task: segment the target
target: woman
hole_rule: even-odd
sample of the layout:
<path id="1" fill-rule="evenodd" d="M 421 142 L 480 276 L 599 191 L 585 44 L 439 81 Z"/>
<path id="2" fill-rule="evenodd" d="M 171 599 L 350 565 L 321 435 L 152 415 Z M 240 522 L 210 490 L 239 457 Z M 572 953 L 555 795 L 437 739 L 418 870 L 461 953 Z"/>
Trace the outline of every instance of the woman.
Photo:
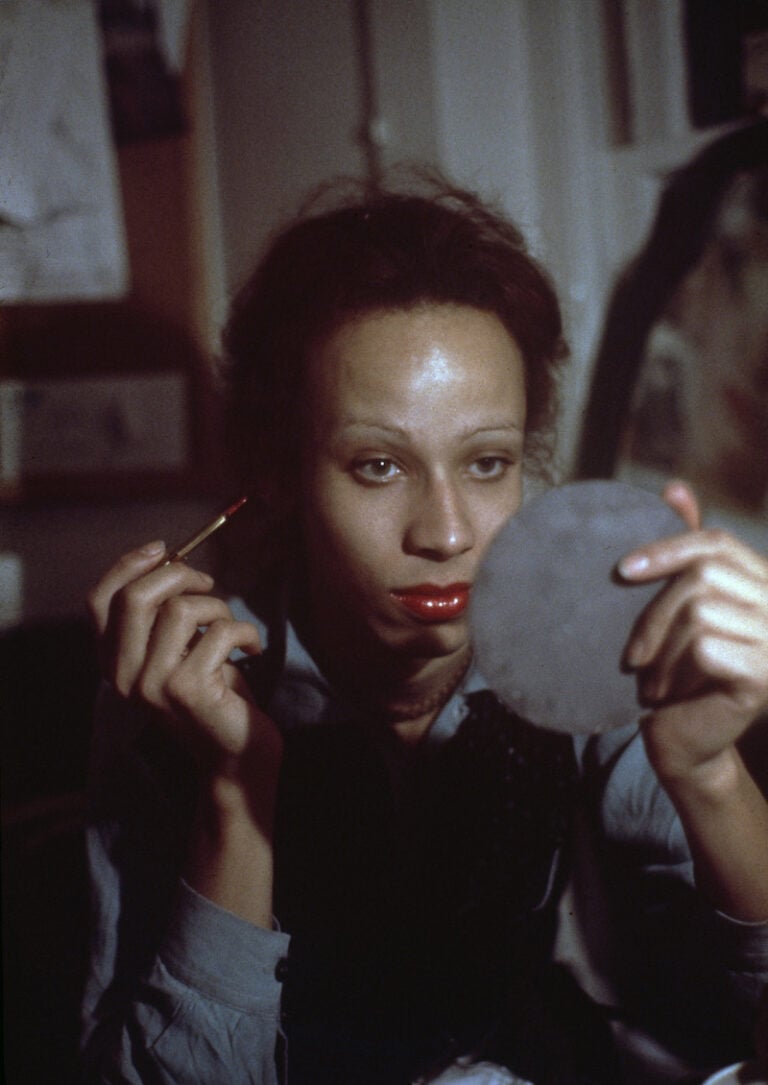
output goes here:
<path id="1" fill-rule="evenodd" d="M 542 462 L 563 341 L 555 294 L 513 227 L 468 194 L 445 189 L 426 196 L 387 193 L 307 214 L 277 237 L 236 303 L 225 335 L 232 447 L 246 490 L 263 498 L 265 533 L 257 553 L 277 556 L 242 603 L 217 599 L 211 578 L 166 556 L 159 541 L 126 554 L 101 580 L 89 599 L 111 686 L 102 703 L 96 741 L 91 849 L 96 906 L 92 968 L 86 1000 L 86 1059 L 98 1080 L 220 1082 L 402 1082 L 434 1079 L 460 1057 L 507 1067 L 495 1080 L 615 1081 L 616 1071 L 602 1022 L 550 960 L 578 769 L 570 739 L 534 730 L 500 706 L 472 665 L 466 608 L 477 566 L 494 532 L 521 505 L 524 469 Z M 722 917 L 707 962 L 735 1016 L 716 1058 L 750 1028 L 750 1012 L 738 1000 L 752 997 L 768 956 L 768 810 L 734 743 L 768 701 L 768 565 L 733 539 L 699 531 L 694 498 L 680 485 L 667 494 L 692 530 L 626 558 L 628 579 L 674 578 L 626 647 L 650 710 L 639 736 L 579 751 L 602 807 L 604 841 L 665 847 L 676 809 L 697 867 L 698 897 L 675 856 L 667 862 L 671 899 Z M 621 783 L 625 759 L 644 782 L 655 772 L 675 810 L 653 782 L 652 813 L 604 810 Z"/>

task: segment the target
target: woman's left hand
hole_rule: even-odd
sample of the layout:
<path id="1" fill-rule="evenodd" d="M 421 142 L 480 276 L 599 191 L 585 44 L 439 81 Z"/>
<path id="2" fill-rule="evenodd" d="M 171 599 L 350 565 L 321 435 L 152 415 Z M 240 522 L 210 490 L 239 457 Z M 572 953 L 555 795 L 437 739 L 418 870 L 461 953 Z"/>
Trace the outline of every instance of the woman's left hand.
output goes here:
<path id="1" fill-rule="evenodd" d="M 625 661 L 637 674 L 641 701 L 649 710 L 644 722 L 645 742 L 654 768 L 663 781 L 680 781 L 718 771 L 750 723 L 768 707 L 768 560 L 726 532 L 701 528 L 698 503 L 685 483 L 674 482 L 665 487 L 664 500 L 681 515 L 689 530 L 680 535 L 648 545 L 626 556 L 618 565 L 623 578 L 634 583 L 670 578 L 669 582 L 642 614 L 626 646 Z"/>

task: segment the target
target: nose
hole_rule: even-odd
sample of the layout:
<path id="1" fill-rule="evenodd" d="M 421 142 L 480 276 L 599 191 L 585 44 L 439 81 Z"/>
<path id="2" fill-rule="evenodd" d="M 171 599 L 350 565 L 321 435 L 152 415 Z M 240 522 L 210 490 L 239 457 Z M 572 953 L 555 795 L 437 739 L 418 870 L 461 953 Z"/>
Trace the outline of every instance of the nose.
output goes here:
<path id="1" fill-rule="evenodd" d="M 434 480 L 424 487 L 416 497 L 404 539 L 404 548 L 407 553 L 426 557 L 436 561 L 446 561 L 467 551 L 474 545 L 474 529 L 465 498 L 462 494 L 460 487 L 449 480 Z"/>

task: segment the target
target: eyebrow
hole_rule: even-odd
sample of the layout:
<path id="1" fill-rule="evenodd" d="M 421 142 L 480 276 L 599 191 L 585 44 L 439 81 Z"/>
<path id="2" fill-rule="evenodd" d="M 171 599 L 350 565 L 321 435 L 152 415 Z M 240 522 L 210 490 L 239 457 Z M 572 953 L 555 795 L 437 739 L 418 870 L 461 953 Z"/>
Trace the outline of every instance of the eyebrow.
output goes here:
<path id="1" fill-rule="evenodd" d="M 524 427 L 512 421 L 506 420 L 490 425 L 483 425 L 475 428 L 470 427 L 463 431 L 460 436 L 464 439 L 475 436 L 479 436 L 486 433 L 511 432 L 517 435 L 524 435 Z"/>
<path id="2" fill-rule="evenodd" d="M 386 425 L 376 421 L 361 419 L 347 419 L 342 421 L 340 429 L 347 432 L 358 430 L 374 431 L 389 437 L 393 437 L 403 440 L 408 440 L 408 432 L 401 427 Z M 517 435 L 524 435 L 524 427 L 515 422 L 508 419 L 500 420 L 488 424 L 467 427 L 459 433 L 459 438 L 464 440 L 487 433 L 513 433 Z"/>

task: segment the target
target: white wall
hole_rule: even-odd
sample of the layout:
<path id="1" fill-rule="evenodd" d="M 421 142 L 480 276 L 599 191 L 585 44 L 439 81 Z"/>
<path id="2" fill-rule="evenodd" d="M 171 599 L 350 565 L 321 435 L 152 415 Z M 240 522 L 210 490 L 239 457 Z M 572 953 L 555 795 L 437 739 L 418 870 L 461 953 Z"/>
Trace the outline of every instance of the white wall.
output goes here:
<path id="1" fill-rule="evenodd" d="M 607 276 L 599 228 L 600 180 L 592 166 L 596 149 L 607 146 L 608 119 L 603 74 L 600 5 L 592 0 L 582 0 L 576 5 L 553 0 L 483 0 L 470 6 L 459 0 L 432 0 L 441 156 L 449 173 L 497 197 L 525 232 L 534 251 L 553 274 L 561 298 L 572 356 L 564 387 L 559 449 L 566 470 L 578 433 L 580 404 L 583 400 Z"/>

